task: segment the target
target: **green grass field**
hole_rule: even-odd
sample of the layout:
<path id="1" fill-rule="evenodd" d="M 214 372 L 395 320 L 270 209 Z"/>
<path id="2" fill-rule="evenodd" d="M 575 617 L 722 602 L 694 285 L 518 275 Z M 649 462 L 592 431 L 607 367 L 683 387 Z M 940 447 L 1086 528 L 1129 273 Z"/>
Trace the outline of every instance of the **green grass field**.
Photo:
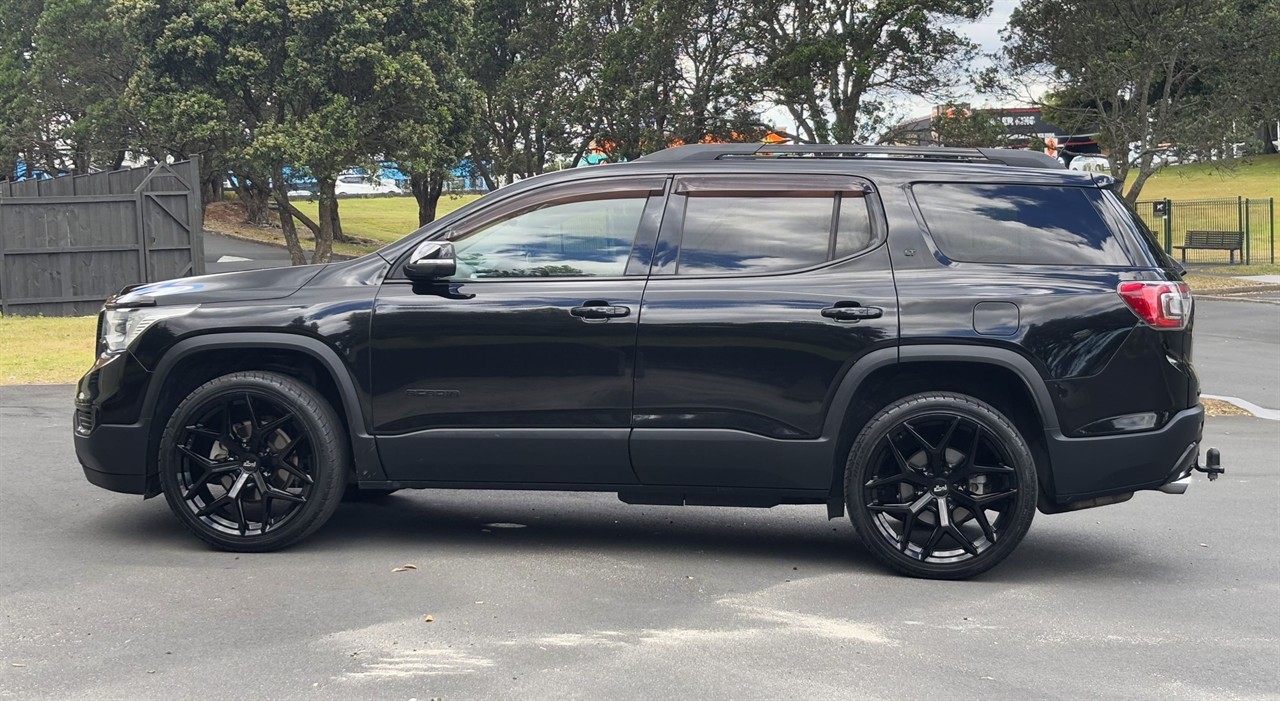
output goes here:
<path id="1" fill-rule="evenodd" d="M 344 233 L 385 243 L 392 242 L 417 229 L 417 204 L 413 197 L 352 198 L 340 200 L 339 215 Z M 444 195 L 438 204 L 437 216 L 442 217 L 477 199 L 479 195 L 466 195 L 456 196 Z M 297 207 L 312 217 L 317 216 L 317 202 L 295 201 Z"/>
<path id="2" fill-rule="evenodd" d="M 96 334 L 96 317 L 47 318 L 43 317 L 0 317 L 0 384 L 41 384 L 74 382 L 93 365 Z"/>
<path id="3" fill-rule="evenodd" d="M 1174 200 L 1226 198 L 1244 197 L 1265 199 L 1273 197 L 1280 201 L 1280 153 L 1266 156 L 1258 156 L 1221 163 L 1200 163 L 1166 167 L 1159 171 L 1148 180 L 1138 198 L 1143 201 L 1168 198 Z"/>

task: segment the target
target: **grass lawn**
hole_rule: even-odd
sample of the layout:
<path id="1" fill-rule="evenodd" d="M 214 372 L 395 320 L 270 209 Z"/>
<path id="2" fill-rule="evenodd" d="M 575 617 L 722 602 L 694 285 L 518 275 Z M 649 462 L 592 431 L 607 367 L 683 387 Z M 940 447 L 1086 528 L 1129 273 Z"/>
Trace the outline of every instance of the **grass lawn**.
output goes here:
<path id="1" fill-rule="evenodd" d="M 96 334 L 96 317 L 0 317 L 0 384 L 45 384 L 74 382 L 93 365 Z"/>
<path id="2" fill-rule="evenodd" d="M 417 202 L 412 196 L 397 197 L 361 198 L 345 198 L 340 200 L 339 215 L 344 233 L 353 236 L 369 239 L 383 243 L 389 243 L 397 240 L 417 229 Z M 441 197 L 437 210 L 437 216 L 442 217 L 479 198 L 478 194 L 456 196 L 446 195 Z M 316 218 L 318 206 L 314 201 L 295 201 L 295 205 L 310 217 Z"/>
<path id="3" fill-rule="evenodd" d="M 1273 196 L 1280 201 L 1280 153 L 1263 156 L 1257 156 L 1226 162 L 1220 166 L 1215 163 L 1199 163 L 1166 167 L 1158 171 L 1148 180 L 1138 198 L 1143 201 L 1168 198 L 1172 200 L 1245 197 L 1265 199 Z"/>

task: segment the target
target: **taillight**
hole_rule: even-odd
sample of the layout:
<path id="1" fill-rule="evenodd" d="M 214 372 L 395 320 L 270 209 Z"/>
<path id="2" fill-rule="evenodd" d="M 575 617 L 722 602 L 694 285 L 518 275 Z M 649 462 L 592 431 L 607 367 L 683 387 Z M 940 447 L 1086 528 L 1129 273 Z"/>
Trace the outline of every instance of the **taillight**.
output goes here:
<path id="1" fill-rule="evenodd" d="M 1185 329 L 1191 315 L 1193 300 L 1190 288 L 1183 282 L 1129 281 L 1120 283 L 1116 291 L 1133 311 L 1145 322 L 1153 328 L 1162 329 Z"/>

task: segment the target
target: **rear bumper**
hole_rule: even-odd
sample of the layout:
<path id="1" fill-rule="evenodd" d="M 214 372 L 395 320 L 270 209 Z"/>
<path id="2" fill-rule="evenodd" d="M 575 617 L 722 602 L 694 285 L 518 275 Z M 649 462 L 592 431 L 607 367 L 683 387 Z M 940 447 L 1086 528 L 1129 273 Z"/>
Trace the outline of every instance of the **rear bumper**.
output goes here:
<path id="1" fill-rule="evenodd" d="M 1161 429 L 1139 433 L 1086 438 L 1067 438 L 1058 431 L 1047 432 L 1047 446 L 1051 463 L 1054 489 L 1052 501 L 1059 503 L 1074 502 L 1147 489 L 1155 489 L 1189 475 L 1198 461 L 1203 424 L 1203 408 L 1198 405 L 1178 413 Z"/>

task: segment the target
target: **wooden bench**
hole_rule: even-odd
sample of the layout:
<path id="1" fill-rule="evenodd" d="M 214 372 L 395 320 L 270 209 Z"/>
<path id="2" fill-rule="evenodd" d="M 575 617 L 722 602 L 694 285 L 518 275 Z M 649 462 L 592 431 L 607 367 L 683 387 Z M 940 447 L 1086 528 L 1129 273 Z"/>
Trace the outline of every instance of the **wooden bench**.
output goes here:
<path id="1" fill-rule="evenodd" d="M 1243 251 L 1244 232 L 1233 231 L 1187 230 L 1184 245 L 1173 247 L 1181 250 L 1181 262 L 1186 263 L 1186 253 L 1187 249 L 1204 250 L 1228 250 L 1231 265 L 1235 263 L 1235 251 Z"/>

